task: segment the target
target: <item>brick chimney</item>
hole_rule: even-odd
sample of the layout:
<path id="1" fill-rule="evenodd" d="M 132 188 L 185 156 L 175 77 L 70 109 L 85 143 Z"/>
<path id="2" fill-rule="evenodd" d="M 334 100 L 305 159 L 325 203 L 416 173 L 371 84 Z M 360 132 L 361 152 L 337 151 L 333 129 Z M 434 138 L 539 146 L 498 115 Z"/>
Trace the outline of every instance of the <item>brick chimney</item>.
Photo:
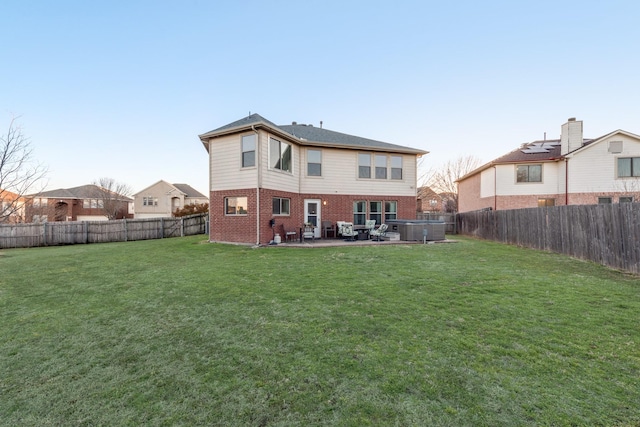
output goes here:
<path id="1" fill-rule="evenodd" d="M 583 146 L 583 121 L 578 121 L 574 118 L 569 118 L 567 122 L 561 126 L 561 154 L 564 155 Z"/>

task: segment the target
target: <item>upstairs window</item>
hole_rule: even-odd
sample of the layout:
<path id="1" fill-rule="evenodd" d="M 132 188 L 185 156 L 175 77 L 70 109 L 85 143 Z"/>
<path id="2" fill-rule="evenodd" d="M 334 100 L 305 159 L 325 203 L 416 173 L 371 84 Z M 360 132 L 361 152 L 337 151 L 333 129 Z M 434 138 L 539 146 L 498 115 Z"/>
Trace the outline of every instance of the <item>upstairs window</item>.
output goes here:
<path id="1" fill-rule="evenodd" d="M 619 197 L 619 203 L 633 203 L 633 197 L 629 196 L 623 196 Z"/>
<path id="2" fill-rule="evenodd" d="M 403 174 L 402 157 L 400 156 L 391 156 L 391 176 L 390 178 L 394 180 L 402 180 L 403 178 Z"/>
<path id="3" fill-rule="evenodd" d="M 32 204 L 33 207 L 47 207 L 48 201 L 48 199 L 46 198 L 34 198 Z"/>
<path id="4" fill-rule="evenodd" d="M 255 167 L 256 151 L 256 135 L 254 134 L 242 136 L 242 160 L 241 158 L 243 168 L 248 167 Z"/>
<path id="5" fill-rule="evenodd" d="M 553 198 L 541 198 L 539 199 L 538 200 L 538 207 L 546 207 L 555 206 L 555 199 Z"/>
<path id="6" fill-rule="evenodd" d="M 517 183 L 537 182 L 541 182 L 542 168 L 542 164 L 536 164 L 532 165 L 517 165 Z"/>
<path id="7" fill-rule="evenodd" d="M 386 179 L 387 177 L 387 157 L 384 155 L 375 155 L 375 178 L 378 179 Z"/>
<path id="8" fill-rule="evenodd" d="M 619 178 L 632 177 L 640 177 L 640 157 L 628 157 L 624 158 L 618 158 L 618 166 L 617 170 Z"/>
<path id="9" fill-rule="evenodd" d="M 292 149 L 291 145 L 280 141 L 270 137 L 270 168 L 279 170 L 287 172 L 292 172 Z"/>
<path id="10" fill-rule="evenodd" d="M 371 178 L 371 155 L 364 153 L 358 153 L 358 178 Z"/>
<path id="11" fill-rule="evenodd" d="M 403 180 L 403 156 L 369 153 L 358 153 L 358 178 L 373 178 L 379 180 L 387 180 L 385 179 L 399 180 Z"/>
<path id="12" fill-rule="evenodd" d="M 612 202 L 612 198 L 610 197 L 598 197 L 598 204 L 611 204 Z"/>
<path id="13" fill-rule="evenodd" d="M 158 206 L 158 199 L 157 197 L 147 196 L 145 197 L 143 197 L 143 206 Z"/>
<path id="14" fill-rule="evenodd" d="M 310 149 L 307 152 L 307 176 L 322 176 L 322 153 L 320 150 Z"/>

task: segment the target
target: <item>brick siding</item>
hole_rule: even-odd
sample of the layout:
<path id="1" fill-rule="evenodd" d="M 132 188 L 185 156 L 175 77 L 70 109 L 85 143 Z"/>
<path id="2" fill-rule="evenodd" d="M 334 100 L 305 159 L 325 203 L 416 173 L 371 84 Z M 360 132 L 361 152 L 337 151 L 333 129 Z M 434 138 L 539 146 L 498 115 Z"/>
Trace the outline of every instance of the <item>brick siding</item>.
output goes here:
<path id="1" fill-rule="evenodd" d="M 353 221 L 353 201 L 397 201 L 397 217 L 403 219 L 416 219 L 416 197 L 382 196 L 334 195 L 320 194 L 301 194 L 265 189 L 260 189 L 260 217 L 259 222 L 260 230 L 259 243 L 264 244 L 270 242 L 283 224 L 286 229 L 298 231 L 304 220 L 304 199 L 316 199 L 321 200 L 321 220 L 328 220 L 335 224 L 338 221 Z M 223 191 L 211 191 L 210 196 L 210 241 L 249 243 L 256 243 L 257 193 L 255 188 Z M 224 197 L 247 197 L 248 209 L 247 215 L 229 216 L 224 213 Z M 290 215 L 273 215 L 272 201 L 273 197 L 290 198 Z M 269 223 L 272 218 L 275 219 L 275 230 L 271 229 Z"/>

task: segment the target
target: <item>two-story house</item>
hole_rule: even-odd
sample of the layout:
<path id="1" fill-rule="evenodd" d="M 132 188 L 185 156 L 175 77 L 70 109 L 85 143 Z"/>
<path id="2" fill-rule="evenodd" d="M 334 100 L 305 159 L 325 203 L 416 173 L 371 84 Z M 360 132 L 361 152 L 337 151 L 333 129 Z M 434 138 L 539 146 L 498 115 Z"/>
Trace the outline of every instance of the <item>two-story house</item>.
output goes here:
<path id="1" fill-rule="evenodd" d="M 0 188 L 0 223 L 17 223 L 24 222 L 24 212 L 25 198 L 13 192 Z"/>
<path id="2" fill-rule="evenodd" d="M 210 240 L 259 244 L 269 242 L 280 225 L 296 230 L 304 223 L 316 225 L 316 237 L 320 237 L 320 221 L 346 221 L 363 226 L 366 219 L 375 219 L 377 226 L 389 219 L 416 219 L 417 159 L 428 152 L 421 150 L 341 133 L 305 124 L 276 125 L 257 114 L 252 115 L 198 136 L 209 154 L 210 182 Z"/>
<path id="3" fill-rule="evenodd" d="M 597 138 L 587 139 L 583 138 L 583 122 L 572 118 L 561 126 L 561 139 L 535 141 L 527 144 L 476 169 L 458 180 L 459 212 L 483 209 L 511 209 L 560 205 L 633 202 L 640 202 L 640 136 L 621 130 L 617 130 Z"/>
<path id="4" fill-rule="evenodd" d="M 114 219 L 133 218 L 132 207 L 132 199 L 126 196 L 114 193 L 96 185 L 85 185 L 66 189 L 62 188 L 43 192 L 27 197 L 26 210 L 26 220 L 32 222 L 63 221 L 107 221 L 110 215 Z"/>
<path id="5" fill-rule="evenodd" d="M 135 218 L 147 218 L 170 217 L 175 211 L 181 209 L 190 204 L 203 204 L 208 203 L 208 198 L 189 185 L 185 184 L 173 184 L 161 180 L 133 195 L 134 199 Z"/>

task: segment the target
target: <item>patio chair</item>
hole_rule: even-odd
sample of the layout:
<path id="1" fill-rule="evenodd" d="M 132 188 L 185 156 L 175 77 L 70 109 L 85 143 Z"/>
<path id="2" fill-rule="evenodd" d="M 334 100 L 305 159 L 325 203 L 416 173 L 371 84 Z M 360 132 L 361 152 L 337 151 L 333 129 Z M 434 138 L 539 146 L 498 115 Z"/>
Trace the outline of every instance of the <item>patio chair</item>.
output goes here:
<path id="1" fill-rule="evenodd" d="M 376 241 L 380 241 L 380 239 L 384 237 L 388 228 L 389 227 L 385 224 L 381 224 L 379 228 L 371 231 L 370 234 L 373 238 L 374 235 L 376 237 Z"/>
<path id="2" fill-rule="evenodd" d="M 349 222 L 343 222 L 340 228 L 340 234 L 341 234 L 343 238 L 344 236 L 346 241 L 354 241 L 355 231 L 353 227 L 353 224 Z"/>
<path id="3" fill-rule="evenodd" d="M 366 220 L 365 223 L 365 229 L 368 234 L 368 236 L 371 236 L 371 232 L 375 229 L 375 226 L 376 220 Z"/>
<path id="4" fill-rule="evenodd" d="M 323 221 L 321 222 L 322 226 L 322 229 L 324 238 L 327 238 L 329 233 L 330 233 L 334 236 L 332 237 L 337 237 L 336 234 L 336 229 L 331 221 Z"/>
<path id="5" fill-rule="evenodd" d="M 307 225 L 305 224 L 302 228 L 302 234 L 301 236 L 303 241 L 310 238 L 310 239 L 315 240 L 315 227 L 312 225 Z"/>
<path id="6" fill-rule="evenodd" d="M 283 237 L 285 242 L 291 240 L 295 241 L 297 238 L 297 232 L 294 230 L 290 230 L 285 227 L 284 224 L 281 224 L 282 234 Z"/>

